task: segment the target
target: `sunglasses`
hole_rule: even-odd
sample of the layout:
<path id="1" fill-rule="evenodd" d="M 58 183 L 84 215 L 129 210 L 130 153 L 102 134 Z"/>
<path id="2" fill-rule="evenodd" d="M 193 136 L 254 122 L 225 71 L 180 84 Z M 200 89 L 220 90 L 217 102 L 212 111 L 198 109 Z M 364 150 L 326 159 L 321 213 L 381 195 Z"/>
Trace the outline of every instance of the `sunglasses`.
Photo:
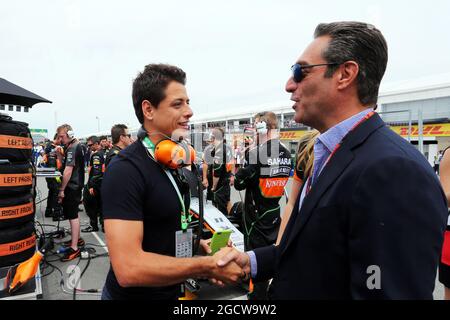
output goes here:
<path id="1" fill-rule="evenodd" d="M 294 82 L 299 83 L 303 80 L 305 76 L 303 70 L 303 69 L 321 66 L 327 66 L 340 65 L 340 63 L 325 63 L 325 64 L 305 65 L 298 64 L 294 64 L 291 68 L 293 78 Z"/>
<path id="2" fill-rule="evenodd" d="M 87 148 L 88 146 L 89 148 L 93 146 L 95 144 L 87 144 Z"/>
<path id="3" fill-rule="evenodd" d="M 125 137 L 131 138 L 131 134 L 122 134 L 122 136 L 127 136 Z"/>

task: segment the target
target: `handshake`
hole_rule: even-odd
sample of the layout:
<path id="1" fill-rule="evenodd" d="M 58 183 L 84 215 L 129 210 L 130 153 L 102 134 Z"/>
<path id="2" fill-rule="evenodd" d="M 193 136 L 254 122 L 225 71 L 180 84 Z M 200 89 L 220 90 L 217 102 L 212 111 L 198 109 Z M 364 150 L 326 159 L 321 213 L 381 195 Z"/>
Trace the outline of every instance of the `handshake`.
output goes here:
<path id="1" fill-rule="evenodd" d="M 204 257 L 202 258 L 207 260 L 207 267 L 205 271 L 204 276 L 209 279 L 211 283 L 222 287 L 226 285 L 249 281 L 251 274 L 250 263 L 250 259 L 247 253 L 238 251 L 236 248 L 228 246 L 222 249 L 212 256 Z M 205 240 L 201 245 L 203 249 L 206 253 L 210 253 L 210 249 Z"/>

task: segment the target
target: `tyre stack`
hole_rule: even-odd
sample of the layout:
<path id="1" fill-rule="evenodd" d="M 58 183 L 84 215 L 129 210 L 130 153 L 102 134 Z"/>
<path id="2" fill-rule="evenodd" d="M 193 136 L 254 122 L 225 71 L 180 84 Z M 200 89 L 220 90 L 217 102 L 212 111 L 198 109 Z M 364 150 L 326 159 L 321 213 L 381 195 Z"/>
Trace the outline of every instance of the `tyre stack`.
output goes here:
<path id="1" fill-rule="evenodd" d="M 36 238 L 34 225 L 35 209 L 35 200 L 36 172 L 32 160 L 32 153 L 33 143 L 30 131 L 27 124 L 21 122 L 13 121 L 11 117 L 0 114 L 0 268 L 17 264 L 25 261 L 32 257 L 36 250 Z"/>

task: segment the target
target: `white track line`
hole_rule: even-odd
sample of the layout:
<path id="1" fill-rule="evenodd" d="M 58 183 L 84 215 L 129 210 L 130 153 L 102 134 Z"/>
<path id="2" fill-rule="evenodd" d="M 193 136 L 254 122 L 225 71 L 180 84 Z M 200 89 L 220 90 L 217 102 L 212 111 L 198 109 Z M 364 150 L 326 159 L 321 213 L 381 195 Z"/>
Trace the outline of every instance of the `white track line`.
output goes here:
<path id="1" fill-rule="evenodd" d="M 106 245 L 102 240 L 97 234 L 96 232 L 93 232 L 90 234 L 94 235 L 94 236 L 97 240 L 102 247 L 103 245 L 103 249 L 107 252 L 109 253 L 109 251 Z"/>

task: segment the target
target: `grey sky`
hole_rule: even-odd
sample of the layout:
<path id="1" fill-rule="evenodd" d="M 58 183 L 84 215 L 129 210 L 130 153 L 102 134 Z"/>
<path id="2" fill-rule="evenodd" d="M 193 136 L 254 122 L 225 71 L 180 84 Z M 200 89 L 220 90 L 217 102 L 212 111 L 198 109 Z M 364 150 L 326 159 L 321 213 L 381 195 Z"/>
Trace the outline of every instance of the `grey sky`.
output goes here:
<path id="1" fill-rule="evenodd" d="M 53 132 L 55 124 L 70 123 L 78 136 L 97 131 L 97 115 L 100 119 L 101 130 L 106 130 L 116 123 L 126 123 L 132 126 L 138 125 L 131 102 L 131 86 L 133 78 L 149 63 L 172 63 L 184 69 L 188 76 L 187 88 L 195 114 L 283 101 L 290 106 L 289 95 L 283 91 L 292 64 L 311 40 L 314 29 L 318 23 L 345 20 L 358 20 L 375 24 L 383 33 L 388 41 L 390 57 L 385 83 L 450 72 L 450 44 L 448 33 L 450 29 L 450 2 L 446 0 L 420 1 L 359 1 L 229 0 L 155 1 L 57 0 L 23 1 L 2 1 L 1 7 L 0 36 L 2 40 L 0 76 L 54 102 L 53 104 L 38 104 L 28 113 L 11 113 L 15 119 L 29 122 L 31 128 L 46 128 Z"/>

